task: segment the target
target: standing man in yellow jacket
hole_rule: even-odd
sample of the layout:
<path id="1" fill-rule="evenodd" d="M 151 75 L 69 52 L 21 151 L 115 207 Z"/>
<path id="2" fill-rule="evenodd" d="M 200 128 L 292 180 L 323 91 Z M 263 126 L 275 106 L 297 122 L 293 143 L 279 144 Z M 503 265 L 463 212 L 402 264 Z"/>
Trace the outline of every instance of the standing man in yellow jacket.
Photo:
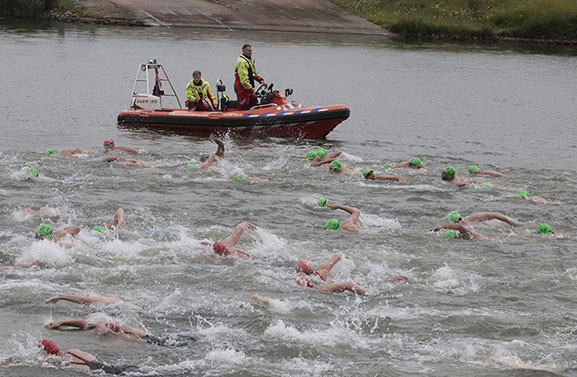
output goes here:
<path id="1" fill-rule="evenodd" d="M 188 83 L 186 90 L 187 99 L 186 104 L 189 110 L 207 111 L 211 111 L 218 108 L 216 98 L 211 92 L 209 83 L 201 78 L 201 72 L 196 69 L 193 73 L 193 80 Z"/>
<path id="2" fill-rule="evenodd" d="M 242 48 L 242 53 L 237 60 L 235 66 L 235 91 L 237 95 L 238 109 L 245 110 L 257 104 L 257 99 L 254 88 L 255 86 L 255 81 L 266 86 L 266 83 L 262 77 L 257 73 L 254 60 L 252 58 L 252 46 L 246 43 Z"/>

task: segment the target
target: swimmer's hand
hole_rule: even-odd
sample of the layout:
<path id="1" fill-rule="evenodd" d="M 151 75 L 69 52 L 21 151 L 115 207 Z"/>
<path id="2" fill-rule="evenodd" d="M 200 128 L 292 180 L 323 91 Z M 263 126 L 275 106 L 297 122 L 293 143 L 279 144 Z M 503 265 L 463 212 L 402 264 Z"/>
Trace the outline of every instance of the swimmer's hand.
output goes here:
<path id="1" fill-rule="evenodd" d="M 249 222 L 244 222 L 242 223 L 244 228 L 247 228 L 252 230 L 256 230 L 256 226 L 253 224 Z"/>

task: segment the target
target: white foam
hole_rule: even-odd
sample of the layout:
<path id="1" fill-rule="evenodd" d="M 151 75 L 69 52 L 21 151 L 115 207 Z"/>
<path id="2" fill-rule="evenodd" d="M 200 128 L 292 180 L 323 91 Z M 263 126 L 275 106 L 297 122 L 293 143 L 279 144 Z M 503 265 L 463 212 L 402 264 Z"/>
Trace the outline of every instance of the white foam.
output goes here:
<path id="1" fill-rule="evenodd" d="M 431 277 L 433 281 L 433 286 L 436 290 L 460 296 L 465 295 L 471 292 L 478 292 L 482 286 L 482 279 L 479 275 L 471 274 L 468 276 L 455 272 L 452 268 L 446 265 L 441 267 L 434 272 Z"/>
<path id="2" fill-rule="evenodd" d="M 314 345 L 334 346 L 339 345 L 347 345 L 353 348 L 367 348 L 366 339 L 357 335 L 354 332 L 337 321 L 331 323 L 331 327 L 325 330 L 308 330 L 302 333 L 294 327 L 285 325 L 282 320 L 277 320 L 274 324 L 270 325 L 264 332 L 264 337 L 270 339 L 277 339 L 299 343 L 308 343 Z"/>
<path id="3" fill-rule="evenodd" d="M 17 263 L 23 263 L 33 259 L 37 259 L 41 262 L 53 266 L 63 266 L 73 262 L 72 258 L 68 254 L 66 250 L 62 248 L 56 243 L 46 239 L 36 242 L 34 242 L 29 249 L 24 251 L 21 256 L 17 259 Z"/>
<path id="4" fill-rule="evenodd" d="M 243 364 L 247 361 L 247 357 L 244 352 L 232 349 L 228 349 L 218 349 L 212 350 L 208 352 L 204 359 L 209 360 L 215 362 L 238 365 Z"/>

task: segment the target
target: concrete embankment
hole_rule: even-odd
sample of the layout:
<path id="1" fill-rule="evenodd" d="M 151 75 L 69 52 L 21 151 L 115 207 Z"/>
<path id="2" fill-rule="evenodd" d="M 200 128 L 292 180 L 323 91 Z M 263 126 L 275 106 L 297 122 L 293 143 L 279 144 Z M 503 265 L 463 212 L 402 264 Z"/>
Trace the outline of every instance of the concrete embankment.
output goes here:
<path id="1" fill-rule="evenodd" d="M 125 24 L 155 26 L 182 26 L 220 28 L 232 30 L 266 30 L 290 32 L 315 32 L 380 35 L 390 34 L 388 31 L 325 0 L 216 0 L 212 1 L 202 0 L 86 0 L 79 3 L 84 9 L 85 17 L 81 17 L 79 21 L 113 24 Z"/>

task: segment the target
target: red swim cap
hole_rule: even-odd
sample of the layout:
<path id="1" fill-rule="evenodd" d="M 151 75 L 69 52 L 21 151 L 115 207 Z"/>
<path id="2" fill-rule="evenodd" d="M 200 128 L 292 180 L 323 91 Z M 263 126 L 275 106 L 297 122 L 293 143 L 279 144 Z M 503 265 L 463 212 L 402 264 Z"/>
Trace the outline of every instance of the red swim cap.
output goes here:
<path id="1" fill-rule="evenodd" d="M 228 249 L 222 241 L 215 241 L 213 245 L 213 249 L 217 254 L 222 256 L 226 256 L 231 254 L 230 250 Z"/>
<path id="2" fill-rule="evenodd" d="M 39 343 L 39 345 L 43 346 L 44 350 L 49 354 L 58 354 L 60 351 L 59 347 L 52 341 L 49 339 L 41 339 Z"/>
<path id="3" fill-rule="evenodd" d="M 312 273 L 312 269 L 308 262 L 306 260 L 302 259 L 301 259 L 296 262 L 295 269 L 297 273 L 302 272 L 306 274 L 306 275 L 310 275 Z"/>
<path id="4" fill-rule="evenodd" d="M 398 275 L 396 276 L 392 278 L 391 277 L 391 281 L 393 281 L 408 280 L 408 279 L 409 278 L 404 275 Z"/>
<path id="5" fill-rule="evenodd" d="M 306 277 L 301 277 L 295 280 L 298 285 L 309 287 L 313 289 L 314 285 L 310 279 Z"/>
<path id="6" fill-rule="evenodd" d="M 114 144 L 114 142 L 111 138 L 107 138 L 104 142 L 104 145 L 109 145 L 110 143 L 110 145 Z"/>

